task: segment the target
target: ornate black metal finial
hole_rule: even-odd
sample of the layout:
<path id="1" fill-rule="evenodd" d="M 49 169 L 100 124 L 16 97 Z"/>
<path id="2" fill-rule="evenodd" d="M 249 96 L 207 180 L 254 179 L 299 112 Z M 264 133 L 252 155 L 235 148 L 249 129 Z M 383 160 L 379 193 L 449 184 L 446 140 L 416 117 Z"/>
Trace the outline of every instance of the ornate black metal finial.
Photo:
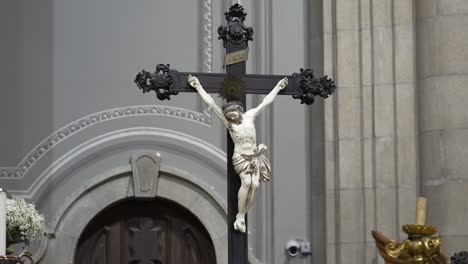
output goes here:
<path id="1" fill-rule="evenodd" d="M 218 27 L 218 32 L 219 36 L 218 39 L 223 39 L 225 48 L 226 46 L 226 42 L 229 41 L 236 45 L 241 43 L 242 41 L 249 40 L 253 40 L 253 28 L 245 26 L 244 23 L 247 14 L 242 6 L 237 3 L 229 7 L 229 11 L 225 12 L 225 17 L 227 21 L 227 26 L 222 26 Z"/>
<path id="2" fill-rule="evenodd" d="M 175 76 L 176 71 L 169 68 L 169 64 L 158 64 L 156 67 L 156 72 L 152 73 L 143 70 L 136 75 L 135 82 L 139 88 L 143 90 L 143 94 L 144 93 L 154 90 L 156 93 L 158 99 L 163 100 L 170 100 L 170 95 L 177 95 L 178 92 L 173 91 Z"/>
<path id="3" fill-rule="evenodd" d="M 456 253 L 450 258 L 451 264 L 468 264 L 468 252 L 466 251 L 462 251 L 458 253 Z"/>
<path id="4" fill-rule="evenodd" d="M 295 99 L 300 99 L 302 104 L 310 105 L 315 101 L 314 97 L 318 96 L 326 98 L 333 93 L 336 87 L 333 80 L 327 77 L 329 76 L 324 76 L 319 79 L 315 78 L 312 69 L 304 69 L 300 68 L 300 73 L 294 73 L 293 76 L 294 79 L 299 82 L 299 89 L 298 94 L 292 96 Z"/>

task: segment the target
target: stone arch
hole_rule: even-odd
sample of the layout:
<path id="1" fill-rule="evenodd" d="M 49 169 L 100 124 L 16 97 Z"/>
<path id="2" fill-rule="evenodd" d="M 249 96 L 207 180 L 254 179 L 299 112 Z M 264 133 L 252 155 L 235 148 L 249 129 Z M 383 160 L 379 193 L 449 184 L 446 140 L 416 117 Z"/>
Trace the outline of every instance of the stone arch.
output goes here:
<path id="1" fill-rule="evenodd" d="M 98 182 L 88 188 L 81 191 L 63 213 L 54 231 L 55 239 L 42 242 L 38 253 L 40 263 L 63 263 L 72 264 L 75 250 L 79 238 L 88 223 L 100 212 L 105 208 L 117 202 L 134 196 L 131 175 L 131 171 L 126 171 L 110 177 L 105 181 Z M 226 208 L 219 196 L 207 189 L 206 185 L 189 175 L 177 169 L 161 171 L 157 196 L 173 201 L 186 208 L 198 218 L 206 228 L 214 244 L 217 262 L 221 264 L 227 263 L 227 252 L 225 246 L 227 242 L 226 221 Z"/>
<path id="2" fill-rule="evenodd" d="M 135 196 L 133 188 L 133 176 L 130 161 L 132 154 L 142 151 L 160 151 L 162 159 L 156 196 L 176 202 L 193 213 L 205 226 L 214 244 L 218 263 L 227 263 L 226 246 L 227 241 L 226 224 L 227 209 L 223 198 L 225 182 L 224 171 L 226 161 L 221 150 L 202 140 L 180 132 L 161 128 L 141 127 L 132 127 L 113 131 L 88 139 L 72 148 L 42 170 L 36 180 L 25 193 L 24 197 L 36 201 L 38 207 L 47 217 L 47 232 L 55 235 L 55 239 L 43 240 L 34 254 L 39 263 L 72 263 L 77 240 L 88 222 L 103 209 L 115 202 Z M 185 170 L 180 170 L 182 163 Z"/>

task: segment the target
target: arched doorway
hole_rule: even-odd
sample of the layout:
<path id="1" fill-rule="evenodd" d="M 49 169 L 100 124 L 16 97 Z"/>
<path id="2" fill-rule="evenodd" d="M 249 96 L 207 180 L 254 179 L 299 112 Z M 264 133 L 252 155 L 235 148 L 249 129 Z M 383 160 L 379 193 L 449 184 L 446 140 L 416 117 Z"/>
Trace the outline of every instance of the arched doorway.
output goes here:
<path id="1" fill-rule="evenodd" d="M 154 264 L 186 263 L 195 264 L 216 263 L 214 246 L 207 231 L 197 218 L 185 208 L 171 201 L 159 198 L 151 201 L 142 201 L 133 199 L 124 201 L 106 208 L 89 223 L 81 235 L 75 253 L 74 264 Z"/>

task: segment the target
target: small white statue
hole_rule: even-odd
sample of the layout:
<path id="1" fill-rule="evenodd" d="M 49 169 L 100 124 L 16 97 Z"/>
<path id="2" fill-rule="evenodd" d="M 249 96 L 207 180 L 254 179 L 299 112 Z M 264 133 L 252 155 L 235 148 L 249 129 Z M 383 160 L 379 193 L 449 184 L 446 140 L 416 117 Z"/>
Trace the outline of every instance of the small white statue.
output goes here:
<path id="1" fill-rule="evenodd" d="M 264 156 L 267 148 L 264 144 L 256 145 L 256 131 L 254 123 L 256 116 L 268 105 L 273 101 L 278 92 L 286 87 L 288 83 L 288 78 L 282 78 L 273 89 L 256 108 L 251 109 L 244 113 L 241 102 L 229 102 L 223 105 L 222 110 L 216 104 L 213 98 L 205 91 L 197 78 L 190 75 L 188 78 L 188 83 L 197 90 L 201 97 L 229 130 L 232 139 L 234 143 L 233 164 L 236 172 L 239 176 L 241 181 L 241 186 L 238 193 L 238 212 L 234 225 L 234 229 L 242 232 L 246 232 L 245 215 L 253 203 L 255 195 L 261 179 L 263 181 L 269 181 L 271 172 L 271 168 L 269 160 Z"/>

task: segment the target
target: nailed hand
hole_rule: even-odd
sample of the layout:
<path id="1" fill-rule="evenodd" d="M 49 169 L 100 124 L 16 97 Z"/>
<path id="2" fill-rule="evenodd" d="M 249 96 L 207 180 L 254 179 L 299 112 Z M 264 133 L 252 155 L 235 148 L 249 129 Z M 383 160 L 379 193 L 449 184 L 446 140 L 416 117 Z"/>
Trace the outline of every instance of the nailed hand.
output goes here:
<path id="1" fill-rule="evenodd" d="M 196 88 L 200 87 L 200 83 L 197 77 L 190 75 L 188 77 L 188 81 L 189 85 L 196 89 Z"/>
<path id="2" fill-rule="evenodd" d="M 281 79 L 278 83 L 277 86 L 278 84 L 278 86 L 281 90 L 285 88 L 288 84 L 288 80 L 286 76 L 285 78 Z"/>

